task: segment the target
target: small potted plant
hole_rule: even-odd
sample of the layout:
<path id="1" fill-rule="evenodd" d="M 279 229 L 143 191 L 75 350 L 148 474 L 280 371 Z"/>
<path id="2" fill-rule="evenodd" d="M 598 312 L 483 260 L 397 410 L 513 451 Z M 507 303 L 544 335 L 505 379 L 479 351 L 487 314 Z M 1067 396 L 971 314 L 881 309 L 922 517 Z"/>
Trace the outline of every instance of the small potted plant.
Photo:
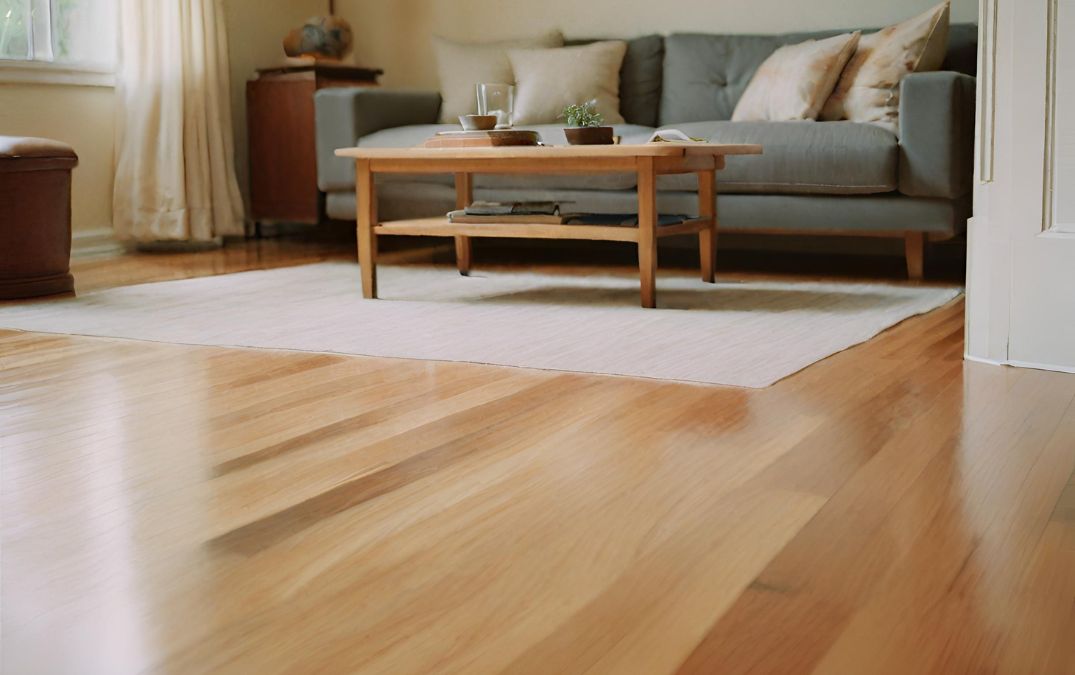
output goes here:
<path id="1" fill-rule="evenodd" d="M 570 145 L 598 145 L 614 143 L 613 126 L 603 126 L 603 117 L 596 109 L 596 101 L 590 101 L 584 104 L 570 105 L 564 108 L 560 118 L 566 122 L 567 126 L 564 131 Z"/>

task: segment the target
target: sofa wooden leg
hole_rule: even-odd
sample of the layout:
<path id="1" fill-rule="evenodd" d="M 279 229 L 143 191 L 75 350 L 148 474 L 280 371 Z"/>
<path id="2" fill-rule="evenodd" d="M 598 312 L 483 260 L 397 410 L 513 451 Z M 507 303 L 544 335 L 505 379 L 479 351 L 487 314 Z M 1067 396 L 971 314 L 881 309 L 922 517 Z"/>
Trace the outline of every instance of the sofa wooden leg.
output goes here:
<path id="1" fill-rule="evenodd" d="M 905 253 L 908 276 L 911 280 L 922 280 L 924 277 L 924 266 L 927 237 L 926 233 L 922 232 L 907 232 L 905 235 Z"/>

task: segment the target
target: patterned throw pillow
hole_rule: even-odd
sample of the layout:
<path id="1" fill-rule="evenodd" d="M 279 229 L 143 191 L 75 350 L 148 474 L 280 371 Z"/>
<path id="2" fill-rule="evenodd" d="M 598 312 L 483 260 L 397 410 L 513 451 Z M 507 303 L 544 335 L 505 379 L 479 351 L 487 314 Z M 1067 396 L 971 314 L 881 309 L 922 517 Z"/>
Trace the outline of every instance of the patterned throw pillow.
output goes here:
<path id="1" fill-rule="evenodd" d="M 855 32 L 820 40 L 810 40 L 803 43 L 781 47 L 760 66 L 734 110 L 732 121 L 772 121 L 815 120 L 832 92 L 845 66 L 855 52 L 861 33 Z"/>
<path id="2" fill-rule="evenodd" d="M 950 3 L 946 1 L 915 18 L 862 37 L 856 52 L 847 66 L 831 97 L 822 110 L 821 120 L 846 120 L 877 124 L 898 133 L 899 119 L 900 83 L 910 73 L 935 71 L 941 67 L 947 51 L 950 11 Z"/>

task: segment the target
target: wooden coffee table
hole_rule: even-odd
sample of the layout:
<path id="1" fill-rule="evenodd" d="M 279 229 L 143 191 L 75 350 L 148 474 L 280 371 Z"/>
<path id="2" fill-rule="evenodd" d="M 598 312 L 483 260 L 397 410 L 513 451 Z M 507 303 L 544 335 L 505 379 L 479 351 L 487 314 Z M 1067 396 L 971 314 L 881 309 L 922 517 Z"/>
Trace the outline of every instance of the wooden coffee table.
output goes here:
<path id="1" fill-rule="evenodd" d="M 364 298 L 377 298 L 377 237 L 390 235 L 454 237 L 459 273 L 469 274 L 471 263 L 471 237 L 597 240 L 638 243 L 642 307 L 656 307 L 657 240 L 662 237 L 698 233 L 703 281 L 714 283 L 718 222 L 716 205 L 717 189 L 716 172 L 724 168 L 727 155 L 761 154 L 762 148 L 758 145 L 652 143 L 641 145 L 511 147 L 489 148 L 351 148 L 336 150 L 337 156 L 355 159 L 358 249 Z M 448 222 L 447 216 L 381 223 L 377 218 L 376 174 L 421 174 L 450 173 L 455 175 L 456 208 L 462 209 L 473 201 L 473 174 L 574 174 L 637 173 L 639 223 L 638 227 L 512 223 L 461 224 Z M 698 217 L 669 226 L 657 227 L 656 180 L 658 175 L 694 173 L 698 175 Z"/>

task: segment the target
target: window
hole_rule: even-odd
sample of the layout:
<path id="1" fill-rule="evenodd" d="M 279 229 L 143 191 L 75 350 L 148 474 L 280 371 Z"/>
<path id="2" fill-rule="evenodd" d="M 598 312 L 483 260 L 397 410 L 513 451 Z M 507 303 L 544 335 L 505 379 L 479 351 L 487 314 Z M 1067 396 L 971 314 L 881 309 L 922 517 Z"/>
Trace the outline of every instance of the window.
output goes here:
<path id="1" fill-rule="evenodd" d="M 112 71 L 116 56 L 116 27 L 115 0 L 0 0 L 0 60 L 57 64 L 64 67 L 98 71 Z"/>

